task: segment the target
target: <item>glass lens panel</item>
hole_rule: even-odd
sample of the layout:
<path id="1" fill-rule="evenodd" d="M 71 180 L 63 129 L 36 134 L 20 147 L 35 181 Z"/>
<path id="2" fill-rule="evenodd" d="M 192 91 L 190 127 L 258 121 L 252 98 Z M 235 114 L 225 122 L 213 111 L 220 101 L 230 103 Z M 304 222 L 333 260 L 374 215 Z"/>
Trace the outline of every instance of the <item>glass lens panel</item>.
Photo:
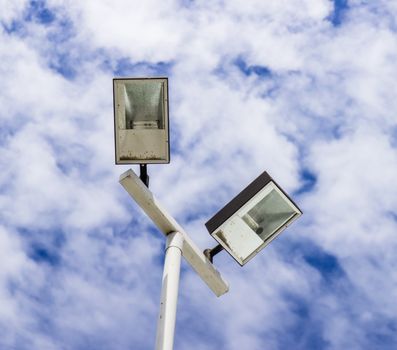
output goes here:
<path id="1" fill-rule="evenodd" d="M 124 96 L 125 100 L 125 107 L 126 129 L 164 129 L 163 120 L 163 85 L 161 82 L 151 81 L 133 81 L 125 83 L 125 92 Z"/>
<path id="2" fill-rule="evenodd" d="M 276 231 L 292 217 L 295 215 L 295 211 L 291 208 L 285 200 L 274 188 L 273 190 L 242 217 L 242 218 L 251 229 L 258 234 L 261 239 L 265 240 Z"/>

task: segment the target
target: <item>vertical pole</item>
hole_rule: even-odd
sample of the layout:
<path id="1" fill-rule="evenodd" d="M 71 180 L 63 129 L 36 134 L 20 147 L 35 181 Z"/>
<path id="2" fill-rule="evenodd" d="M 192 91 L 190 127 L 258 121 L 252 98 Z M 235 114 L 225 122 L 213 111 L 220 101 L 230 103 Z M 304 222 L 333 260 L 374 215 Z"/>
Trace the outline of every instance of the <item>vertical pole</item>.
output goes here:
<path id="1" fill-rule="evenodd" d="M 183 246 L 183 235 L 178 232 L 173 232 L 167 235 L 167 242 L 166 246 L 164 268 L 162 282 L 162 286 L 160 306 L 160 311 L 158 320 L 156 342 L 156 350 L 172 350 L 173 348 L 176 314 L 178 293 L 180 269 L 181 258 Z"/>

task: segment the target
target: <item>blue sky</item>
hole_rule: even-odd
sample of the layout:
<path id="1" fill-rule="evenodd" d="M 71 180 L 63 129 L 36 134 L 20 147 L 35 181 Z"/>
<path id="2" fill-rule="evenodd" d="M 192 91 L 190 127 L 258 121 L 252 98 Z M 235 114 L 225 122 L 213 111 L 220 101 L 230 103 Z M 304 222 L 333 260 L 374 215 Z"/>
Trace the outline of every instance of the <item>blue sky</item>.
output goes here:
<path id="1" fill-rule="evenodd" d="M 170 89 L 171 164 L 150 166 L 151 189 L 202 249 L 215 245 L 203 223 L 264 170 L 268 171 L 302 208 L 305 215 L 242 269 L 225 251 L 215 257 L 215 265 L 230 284 L 230 292 L 217 299 L 185 262 L 182 266 L 175 344 L 175 349 L 270 349 L 395 349 L 397 341 L 397 189 L 395 182 L 397 171 L 397 98 L 397 5 L 390 1 L 339 0 L 263 1 L 157 1 L 2 0 L 0 10 L 0 121 L 0 350 L 150 349 L 154 347 L 163 261 L 164 238 L 119 185 L 117 177 L 129 167 L 114 165 L 112 78 L 119 76 L 168 76 Z"/>

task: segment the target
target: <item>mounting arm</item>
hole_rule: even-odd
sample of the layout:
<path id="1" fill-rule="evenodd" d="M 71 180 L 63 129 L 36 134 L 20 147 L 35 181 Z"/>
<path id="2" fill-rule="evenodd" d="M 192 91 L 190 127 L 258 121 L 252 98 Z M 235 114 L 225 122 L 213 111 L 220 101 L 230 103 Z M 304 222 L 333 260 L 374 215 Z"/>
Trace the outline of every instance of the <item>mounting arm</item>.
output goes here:
<path id="1" fill-rule="evenodd" d="M 205 249 L 203 253 L 212 264 L 213 261 L 213 257 L 224 249 L 219 243 L 218 245 L 211 249 Z"/>
<path id="2" fill-rule="evenodd" d="M 149 188 L 149 176 L 147 172 L 147 164 L 140 164 L 140 178 L 143 183 L 144 183 L 147 188 Z"/>

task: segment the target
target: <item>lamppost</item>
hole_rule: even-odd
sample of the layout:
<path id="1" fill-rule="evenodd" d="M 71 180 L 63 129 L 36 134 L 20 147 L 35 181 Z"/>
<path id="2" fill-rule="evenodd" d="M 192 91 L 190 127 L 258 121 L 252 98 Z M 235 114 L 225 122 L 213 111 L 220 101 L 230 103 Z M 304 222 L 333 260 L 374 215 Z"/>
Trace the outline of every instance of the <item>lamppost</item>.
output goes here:
<path id="1" fill-rule="evenodd" d="M 303 213 L 297 206 L 266 172 L 262 174 L 209 220 L 205 225 L 219 245 L 212 249 L 200 250 L 185 231 L 177 222 L 160 204 L 148 187 L 149 183 L 146 166 L 150 163 L 169 163 L 170 159 L 169 145 L 168 100 L 168 78 L 147 78 L 139 79 L 138 78 L 113 79 L 115 128 L 115 152 L 116 164 L 140 164 L 140 178 L 130 169 L 121 175 L 119 181 L 124 188 L 166 237 L 165 259 L 162 282 L 162 288 L 156 340 L 156 350 L 172 350 L 174 337 L 181 257 L 183 256 L 209 288 L 219 297 L 228 291 L 228 285 L 212 263 L 213 256 L 224 249 L 241 265 L 245 264 Z"/>

